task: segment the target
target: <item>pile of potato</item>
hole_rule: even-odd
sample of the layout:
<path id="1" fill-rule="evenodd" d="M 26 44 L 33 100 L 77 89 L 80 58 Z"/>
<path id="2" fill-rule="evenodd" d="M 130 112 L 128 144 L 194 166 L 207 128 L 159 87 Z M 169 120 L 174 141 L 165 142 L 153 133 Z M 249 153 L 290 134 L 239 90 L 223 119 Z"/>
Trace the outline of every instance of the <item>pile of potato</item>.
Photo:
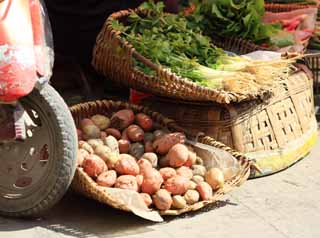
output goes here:
<path id="1" fill-rule="evenodd" d="M 111 118 L 101 115 L 95 115 L 90 118 L 83 119 L 78 130 L 79 147 L 78 156 L 78 165 L 100 186 L 133 190 L 139 193 L 148 207 L 153 206 L 160 210 L 177 209 L 182 209 L 189 205 L 192 205 L 202 200 L 211 200 L 214 191 L 224 186 L 224 174 L 219 168 L 206 169 L 203 165 L 203 161 L 193 151 L 192 147 L 185 145 L 185 135 L 179 132 L 175 133 L 157 129 L 153 121 L 148 115 L 141 113 L 135 114 L 132 110 L 126 109 L 114 113 Z"/>

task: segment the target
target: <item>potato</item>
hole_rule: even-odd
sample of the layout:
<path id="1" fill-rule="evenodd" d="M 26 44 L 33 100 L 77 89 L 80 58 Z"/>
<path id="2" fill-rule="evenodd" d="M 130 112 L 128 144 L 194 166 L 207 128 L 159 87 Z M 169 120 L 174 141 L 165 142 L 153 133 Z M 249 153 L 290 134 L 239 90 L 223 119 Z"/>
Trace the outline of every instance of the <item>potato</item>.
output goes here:
<path id="1" fill-rule="evenodd" d="M 146 132 L 144 135 L 144 141 L 147 142 L 152 142 L 154 139 L 154 134 L 150 132 Z"/>
<path id="2" fill-rule="evenodd" d="M 157 170 L 152 168 L 151 170 L 146 170 L 143 175 L 144 177 L 144 179 L 141 188 L 142 192 L 147 193 L 151 195 L 158 191 L 160 189 L 163 182 L 163 179 L 161 175 Z"/>
<path id="3" fill-rule="evenodd" d="M 93 148 L 86 142 L 84 141 L 79 141 L 78 143 L 78 147 L 81 149 L 83 149 L 87 151 L 89 152 L 87 153 L 93 154 L 94 152 Z"/>
<path id="4" fill-rule="evenodd" d="M 153 127 L 153 120 L 147 115 L 143 113 L 138 113 L 135 117 L 135 121 L 137 124 L 138 125 L 145 131 L 150 131 Z"/>
<path id="5" fill-rule="evenodd" d="M 191 179 L 193 176 L 192 170 L 189 167 L 183 166 L 181 167 L 176 170 L 178 176 L 179 175 L 185 177 L 189 179 Z"/>
<path id="6" fill-rule="evenodd" d="M 150 195 L 146 193 L 140 193 L 141 198 L 142 198 L 148 208 L 152 203 L 152 199 Z"/>
<path id="7" fill-rule="evenodd" d="M 200 197 L 199 193 L 195 190 L 189 190 L 185 193 L 184 197 L 188 205 L 192 205 L 198 202 L 200 198 Z"/>
<path id="8" fill-rule="evenodd" d="M 162 159 L 161 157 L 158 163 L 161 168 L 170 166 L 169 162 L 169 158 L 167 156 L 163 156 Z"/>
<path id="9" fill-rule="evenodd" d="M 120 154 L 119 160 L 116 163 L 114 167 L 117 172 L 118 173 L 122 175 L 133 175 L 135 176 L 139 174 L 140 170 L 135 158 L 128 154 Z"/>
<path id="10" fill-rule="evenodd" d="M 136 177 L 131 175 L 123 175 L 118 177 L 115 184 L 115 188 L 118 188 L 132 190 L 138 192 L 138 185 L 136 179 Z"/>
<path id="11" fill-rule="evenodd" d="M 121 134 L 120 131 L 114 128 L 109 128 L 105 130 L 105 131 L 108 136 L 110 135 L 114 137 L 118 140 L 121 138 Z"/>
<path id="12" fill-rule="evenodd" d="M 145 159 L 149 161 L 151 163 L 152 167 L 156 168 L 158 165 L 158 158 L 156 154 L 154 153 L 144 153 L 142 157 L 141 158 L 141 159 Z"/>
<path id="13" fill-rule="evenodd" d="M 120 153 L 124 153 L 125 154 L 129 152 L 130 144 L 130 142 L 128 140 L 120 139 L 118 142 L 119 149 Z"/>
<path id="14" fill-rule="evenodd" d="M 153 202 L 157 209 L 162 210 L 166 210 L 170 209 L 170 208 L 172 204 L 172 199 L 170 194 L 167 190 L 163 189 L 158 190 L 153 196 Z"/>
<path id="15" fill-rule="evenodd" d="M 197 185 L 198 184 L 193 181 L 189 181 L 189 184 L 188 189 L 191 190 L 195 190 L 197 186 Z"/>
<path id="16" fill-rule="evenodd" d="M 143 175 L 139 175 L 141 174 L 137 175 L 136 176 L 136 180 L 139 188 L 141 188 L 143 181 L 144 177 L 143 179 Z"/>
<path id="17" fill-rule="evenodd" d="M 127 133 L 127 129 L 128 128 L 124 129 L 121 135 L 121 139 L 125 139 L 124 140 L 130 141 L 130 140 Z"/>
<path id="18" fill-rule="evenodd" d="M 154 130 L 153 137 L 154 135 L 154 140 L 158 140 L 159 139 L 165 135 L 167 135 L 165 134 L 167 133 L 162 130 L 156 130 L 155 132 Z"/>
<path id="19" fill-rule="evenodd" d="M 193 165 L 192 167 L 193 175 L 198 175 L 204 177 L 207 171 L 205 167 L 202 165 Z"/>
<path id="20" fill-rule="evenodd" d="M 105 171 L 103 172 L 98 176 L 96 181 L 99 186 L 110 187 L 111 187 L 115 184 L 117 177 L 116 171 L 112 170 L 108 170 L 110 171 Z"/>
<path id="21" fill-rule="evenodd" d="M 84 160 L 82 165 L 84 172 L 86 172 L 90 177 L 94 177 L 94 178 L 98 176 L 104 171 L 108 169 L 106 164 L 105 163 L 99 156 L 92 154 L 88 155 L 90 156 L 86 156 Z"/>
<path id="22" fill-rule="evenodd" d="M 164 181 L 165 181 L 170 178 L 176 176 L 177 174 L 175 170 L 175 169 L 168 167 L 164 167 L 166 168 L 161 168 L 159 171 Z"/>
<path id="23" fill-rule="evenodd" d="M 99 145 L 103 145 L 103 141 L 100 139 L 90 139 L 86 142 L 95 150 L 95 148 Z"/>
<path id="24" fill-rule="evenodd" d="M 182 209 L 186 207 L 187 205 L 187 203 L 183 196 L 179 195 L 176 195 L 172 197 L 173 202 L 172 203 L 172 207 L 176 209 Z"/>
<path id="25" fill-rule="evenodd" d="M 196 155 L 193 151 L 192 153 L 189 149 L 189 155 L 187 160 L 185 164 L 184 165 L 184 166 L 191 167 L 192 167 L 192 165 L 196 164 Z"/>
<path id="26" fill-rule="evenodd" d="M 138 163 L 137 161 L 139 167 L 140 173 L 141 174 L 143 175 L 149 171 L 152 170 L 152 164 L 150 163 L 151 162 L 145 159 L 140 159 L 139 161 L 138 159 Z"/>
<path id="27" fill-rule="evenodd" d="M 93 116 L 92 115 L 91 119 L 94 124 L 98 127 L 99 127 L 100 130 L 104 130 L 108 128 L 110 124 L 110 119 L 108 117 L 98 114 Z"/>
<path id="28" fill-rule="evenodd" d="M 112 152 L 110 148 L 104 145 L 99 145 L 95 148 L 94 152 L 104 160 L 110 169 L 114 167 L 114 166 L 117 162 L 120 159 L 119 154 Z"/>
<path id="29" fill-rule="evenodd" d="M 165 181 L 164 186 L 165 189 L 174 195 L 182 195 L 188 190 L 189 184 L 189 179 L 186 178 L 178 175 L 175 176 L 170 178 Z"/>
<path id="30" fill-rule="evenodd" d="M 136 158 L 136 159 L 140 159 L 143 155 L 145 151 L 144 150 L 144 146 L 140 143 L 136 142 L 138 143 L 134 143 L 130 145 L 129 150 L 129 154 Z"/>
<path id="31" fill-rule="evenodd" d="M 79 129 L 77 129 L 77 136 L 78 140 L 82 140 L 84 138 L 82 136 L 83 132 Z"/>
<path id="32" fill-rule="evenodd" d="M 197 184 L 204 181 L 204 177 L 203 177 L 199 175 L 195 175 L 194 177 L 193 175 L 192 181 L 193 181 Z"/>
<path id="33" fill-rule="evenodd" d="M 110 148 L 112 152 L 119 154 L 120 153 L 119 151 L 119 147 L 118 142 L 116 138 L 110 135 L 109 136 L 108 135 L 104 141 L 104 144 Z"/>
<path id="34" fill-rule="evenodd" d="M 94 124 L 92 120 L 88 118 L 85 118 L 81 120 L 80 125 L 80 129 L 84 130 L 83 129 L 84 127 L 90 125 L 94 125 Z"/>
<path id="35" fill-rule="evenodd" d="M 144 132 L 139 126 L 135 125 L 130 125 L 127 129 L 127 134 L 130 140 L 131 141 L 135 142 L 139 142 L 144 140 Z"/>
<path id="36" fill-rule="evenodd" d="M 183 164 L 185 164 L 188 158 L 189 154 L 189 152 L 186 146 L 182 144 L 176 144 L 170 149 L 167 155 L 167 156 L 169 159 L 169 163 L 171 167 L 175 167 L 175 168 L 183 166 Z"/>
<path id="37" fill-rule="evenodd" d="M 221 188 L 223 188 L 224 184 L 224 176 L 222 171 L 218 168 L 211 168 L 210 171 L 209 169 L 205 175 L 205 181 L 211 186 L 213 190 L 217 190 Z"/>
<path id="38" fill-rule="evenodd" d="M 89 152 L 83 149 L 78 149 L 77 158 L 77 165 L 80 167 L 82 167 L 83 162 L 86 156 L 87 157 L 89 154 Z"/>
<path id="39" fill-rule="evenodd" d="M 117 112 L 111 117 L 111 126 L 117 129 L 121 130 L 128 127 L 130 125 L 134 122 L 135 117 L 133 111 L 129 109 L 125 109 Z"/>
<path id="40" fill-rule="evenodd" d="M 154 152 L 153 147 L 153 143 L 151 141 L 146 141 L 148 142 L 145 142 L 144 146 L 146 154 L 148 152 Z"/>
<path id="41" fill-rule="evenodd" d="M 185 135 L 181 133 L 171 133 L 165 135 L 159 139 L 155 140 L 153 144 L 153 147 L 155 151 L 156 152 L 163 155 L 168 153 L 171 148 L 175 145 L 180 143 L 184 143 L 185 141 Z M 185 161 L 186 162 L 187 158 Z"/>
<path id="42" fill-rule="evenodd" d="M 202 200 L 210 200 L 212 198 L 213 194 L 212 188 L 211 187 L 208 183 L 204 182 L 201 182 L 197 184 L 197 188 L 196 188 L 199 193 Z"/>
<path id="43" fill-rule="evenodd" d="M 107 133 L 105 131 L 101 131 L 100 134 L 100 139 L 104 141 L 107 136 Z"/>
<path id="44" fill-rule="evenodd" d="M 90 125 L 85 125 L 82 129 L 83 132 L 82 137 L 87 140 L 90 139 L 96 139 L 100 138 L 100 130 L 97 126 L 93 124 L 88 124 Z"/>
<path id="45" fill-rule="evenodd" d="M 203 159 L 197 156 L 196 160 L 196 164 L 199 165 L 204 165 Z"/>

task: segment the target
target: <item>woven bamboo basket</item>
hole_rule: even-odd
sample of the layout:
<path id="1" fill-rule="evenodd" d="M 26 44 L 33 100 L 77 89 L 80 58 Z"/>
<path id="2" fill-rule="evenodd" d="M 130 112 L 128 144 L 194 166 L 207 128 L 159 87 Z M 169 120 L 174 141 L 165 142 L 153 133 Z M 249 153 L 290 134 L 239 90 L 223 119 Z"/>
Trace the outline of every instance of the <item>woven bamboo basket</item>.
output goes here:
<path id="1" fill-rule="evenodd" d="M 94 50 L 92 64 L 97 71 L 118 83 L 127 87 L 161 96 L 175 98 L 184 100 L 201 101 L 212 101 L 220 103 L 224 103 L 239 102 L 245 100 L 250 100 L 260 98 L 267 98 L 271 93 L 267 90 L 262 90 L 256 93 L 243 94 L 237 93 L 232 93 L 221 90 L 217 90 L 197 85 L 189 80 L 180 77 L 154 64 L 145 57 L 139 54 L 130 44 L 120 37 L 120 32 L 116 31 L 112 26 L 112 22 L 115 18 L 123 23 L 133 10 L 124 10 L 113 14 L 107 19 L 97 38 Z M 149 76 L 138 70 L 134 66 L 134 60 L 140 61 L 154 71 L 157 76 Z M 137 10 L 135 11 L 139 14 L 143 14 Z"/>
<path id="2" fill-rule="evenodd" d="M 252 174 L 251 178 L 271 174 L 283 170 L 303 157 L 308 153 L 315 142 L 317 138 L 317 124 L 314 113 L 312 79 L 308 78 L 304 72 L 297 72 L 289 77 L 287 81 L 275 88 L 274 95 L 267 101 L 253 101 L 227 105 L 212 103 L 198 103 L 186 101 L 180 101 L 162 98 L 152 98 L 146 99 L 141 103 L 148 106 L 155 110 L 161 109 L 164 115 L 174 119 L 182 126 L 191 131 L 201 131 L 232 148 L 243 153 L 250 158 L 255 160 L 262 172 L 261 174 Z"/>
<path id="3" fill-rule="evenodd" d="M 111 113 L 123 109 L 132 109 L 135 113 L 142 112 L 148 115 L 157 123 L 163 127 L 168 129 L 173 132 L 176 131 L 182 131 L 189 137 L 195 138 L 196 133 L 189 133 L 177 125 L 174 121 L 163 116 L 159 113 L 151 111 L 146 107 L 120 102 L 102 100 L 104 101 L 97 101 L 80 104 L 71 107 L 70 109 L 77 127 L 83 118 L 91 117 L 96 114 L 103 114 L 111 117 Z M 209 137 L 204 135 L 198 137 L 199 142 L 219 148 L 229 152 L 239 161 L 241 168 L 237 176 L 234 177 L 231 181 L 227 181 L 225 187 L 215 192 L 213 198 L 209 201 L 202 201 L 179 210 L 169 210 L 160 212 L 161 215 L 177 215 L 188 212 L 197 210 L 209 204 L 214 203 L 225 194 L 246 181 L 250 173 L 250 167 L 255 165 L 240 153 Z M 113 199 L 111 195 L 106 192 L 104 188 L 97 185 L 94 180 L 87 175 L 81 168 L 77 168 L 71 187 L 76 191 L 88 197 L 121 210 L 130 211 L 130 208 L 125 204 Z"/>

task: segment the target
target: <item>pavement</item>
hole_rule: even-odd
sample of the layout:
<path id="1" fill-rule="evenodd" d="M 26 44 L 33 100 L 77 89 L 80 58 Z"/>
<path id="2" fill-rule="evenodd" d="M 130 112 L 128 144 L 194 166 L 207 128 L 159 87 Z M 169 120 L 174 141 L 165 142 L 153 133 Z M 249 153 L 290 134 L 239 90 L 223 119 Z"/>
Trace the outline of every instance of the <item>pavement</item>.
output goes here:
<path id="1" fill-rule="evenodd" d="M 320 238 L 320 162 L 319 157 L 320 139 L 308 156 L 285 171 L 266 177 L 247 181 L 244 185 L 222 199 L 218 205 L 209 207 L 193 213 L 176 217 L 167 217 L 163 223 L 154 223 L 146 221 L 131 214 L 119 211 L 80 196 L 69 191 L 62 200 L 43 219 L 33 220 L 25 220 L 0 218 L 0 238 L 65 238 L 69 237 L 86 238 L 97 237 L 102 238 L 111 237 L 134 238 L 171 238 L 175 237 L 192 238 L 218 238 L 222 237 L 235 238 L 251 238 L 255 237 L 264 238 Z"/>

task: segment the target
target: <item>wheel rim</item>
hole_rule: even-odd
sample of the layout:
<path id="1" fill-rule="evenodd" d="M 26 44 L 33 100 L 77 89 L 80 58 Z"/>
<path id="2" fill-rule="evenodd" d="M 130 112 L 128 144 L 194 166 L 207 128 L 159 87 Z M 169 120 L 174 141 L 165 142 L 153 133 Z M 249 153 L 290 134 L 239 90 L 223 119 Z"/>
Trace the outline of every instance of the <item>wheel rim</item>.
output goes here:
<path id="1" fill-rule="evenodd" d="M 42 186 L 43 186 L 49 177 L 52 168 L 54 155 L 55 135 L 53 128 L 50 122 L 50 114 L 33 101 L 28 99 L 22 101 L 23 106 L 37 125 L 35 127 L 27 131 L 28 138 L 24 142 L 19 141 L 9 142 L 4 144 L 0 144 L 0 161 L 2 165 L 0 168 L 0 192 L 1 198 L 10 201 L 27 198 L 37 191 Z M 2 206 L 0 202 L 0 210 L 7 210 L 4 203 Z"/>

